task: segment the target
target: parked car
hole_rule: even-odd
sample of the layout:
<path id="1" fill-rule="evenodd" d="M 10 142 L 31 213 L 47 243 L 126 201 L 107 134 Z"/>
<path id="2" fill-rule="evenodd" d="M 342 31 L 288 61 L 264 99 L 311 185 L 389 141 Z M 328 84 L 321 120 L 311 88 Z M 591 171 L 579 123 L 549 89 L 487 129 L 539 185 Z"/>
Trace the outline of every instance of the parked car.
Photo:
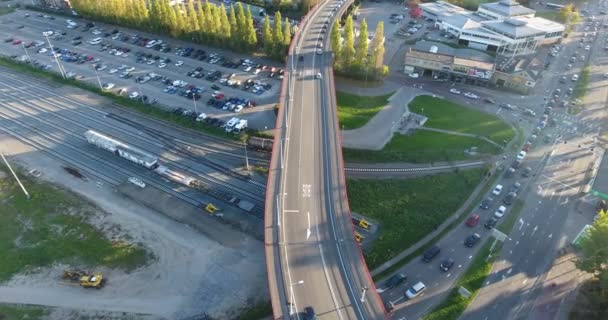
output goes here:
<path id="1" fill-rule="evenodd" d="M 425 262 L 430 262 L 433 258 L 437 256 L 441 250 L 438 246 L 433 246 L 425 251 L 423 254 L 423 256 L 422 260 Z"/>
<path id="2" fill-rule="evenodd" d="M 390 277 L 385 283 L 385 287 L 388 288 L 393 288 L 398 286 L 404 282 L 407 281 L 407 276 L 401 272 Z"/>
<path id="3" fill-rule="evenodd" d="M 492 189 L 492 194 L 497 196 L 500 195 L 501 192 L 503 188 L 503 186 L 499 184 L 498 185 L 497 184 L 493 190 Z"/>
<path id="4" fill-rule="evenodd" d="M 494 216 L 497 218 L 502 218 L 504 215 L 506 211 L 506 207 L 505 206 L 501 206 L 495 211 Z"/>
<path id="5" fill-rule="evenodd" d="M 491 217 L 485 222 L 484 227 L 487 229 L 491 229 L 495 227 L 498 221 L 496 218 L 492 217 Z"/>
<path id="6" fill-rule="evenodd" d="M 475 214 L 472 214 L 466 221 L 466 225 L 470 227 L 473 227 L 477 225 L 479 221 L 480 218 L 479 215 Z"/>
<path id="7" fill-rule="evenodd" d="M 413 286 L 406 290 L 405 295 L 407 298 L 412 299 L 421 294 L 426 288 L 426 286 L 421 282 L 417 282 L 417 283 L 413 285 Z"/>
<path id="8" fill-rule="evenodd" d="M 453 259 L 449 258 L 447 258 L 442 261 L 440 265 L 440 270 L 444 272 L 446 272 L 450 270 L 454 264 L 455 262 Z"/>

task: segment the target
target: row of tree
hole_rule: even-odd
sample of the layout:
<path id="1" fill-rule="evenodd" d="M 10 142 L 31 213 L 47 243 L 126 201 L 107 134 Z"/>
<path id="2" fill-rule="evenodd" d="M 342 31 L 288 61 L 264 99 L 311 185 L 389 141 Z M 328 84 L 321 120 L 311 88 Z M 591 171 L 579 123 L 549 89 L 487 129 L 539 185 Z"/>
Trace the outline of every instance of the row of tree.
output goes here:
<path id="1" fill-rule="evenodd" d="M 377 25 L 374 35 L 370 43 L 367 24 L 365 19 L 362 20 L 356 43 L 352 14 L 345 19 L 343 39 L 340 33 L 340 26 L 337 20 L 335 22 L 331 30 L 330 37 L 330 42 L 331 48 L 334 54 L 334 68 L 337 72 L 357 78 L 366 78 L 375 79 L 383 77 L 388 73 L 388 68 L 384 63 L 384 24 L 381 20 Z"/>
<path id="2" fill-rule="evenodd" d="M 290 21 L 286 17 L 284 23 L 282 23 L 282 17 L 280 12 L 276 10 L 274 18 L 274 23 L 272 27 L 271 26 L 270 20 L 268 15 L 265 16 L 262 27 L 262 45 L 265 52 L 268 56 L 278 60 L 283 60 L 285 57 L 292 38 L 292 34 Z"/>
<path id="3" fill-rule="evenodd" d="M 172 36 L 199 43 L 206 44 L 243 51 L 252 51 L 257 47 L 258 41 L 253 19 L 248 5 L 246 11 L 240 3 L 232 7 L 227 11 L 223 4 L 219 6 L 206 2 L 197 2 L 196 7 L 193 0 L 171 6 L 169 0 L 72 0 L 71 4 L 78 13 L 85 17 L 99 21 L 135 28 L 151 32 L 168 34 Z M 267 44 L 271 47 L 271 42 L 264 39 Z"/>

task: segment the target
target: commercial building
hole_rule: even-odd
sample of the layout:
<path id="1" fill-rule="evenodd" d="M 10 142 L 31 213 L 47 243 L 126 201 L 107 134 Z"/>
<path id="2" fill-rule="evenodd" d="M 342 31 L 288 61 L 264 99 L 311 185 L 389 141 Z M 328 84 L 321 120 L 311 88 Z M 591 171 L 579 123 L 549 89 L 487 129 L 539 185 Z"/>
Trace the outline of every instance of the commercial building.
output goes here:
<path id="1" fill-rule="evenodd" d="M 521 93 L 526 94 L 531 93 L 532 90 L 541 76 L 544 68 L 544 63 L 534 55 L 529 55 L 525 56 L 518 56 L 512 57 L 503 56 L 498 58 L 495 65 L 495 68 L 491 82 L 495 87 L 504 88 Z"/>
<path id="2" fill-rule="evenodd" d="M 404 72 L 408 74 L 417 73 L 421 76 L 431 76 L 433 80 L 442 81 L 451 81 L 479 85 L 489 85 L 493 74 L 495 58 L 478 50 L 463 48 L 453 48 L 441 43 L 429 41 L 419 41 L 406 52 Z"/>
<path id="3" fill-rule="evenodd" d="M 565 30 L 564 25 L 539 17 L 535 17 L 535 11 L 521 5 L 517 2 L 512 0 L 504 0 L 497 2 L 481 4 L 477 11 L 473 12 L 446 2 L 441 1 L 419 4 L 424 17 L 433 20 L 438 28 L 456 37 L 459 44 L 483 50 L 495 52 L 504 55 L 526 54 L 535 51 L 537 46 L 557 42 L 562 38 Z"/>

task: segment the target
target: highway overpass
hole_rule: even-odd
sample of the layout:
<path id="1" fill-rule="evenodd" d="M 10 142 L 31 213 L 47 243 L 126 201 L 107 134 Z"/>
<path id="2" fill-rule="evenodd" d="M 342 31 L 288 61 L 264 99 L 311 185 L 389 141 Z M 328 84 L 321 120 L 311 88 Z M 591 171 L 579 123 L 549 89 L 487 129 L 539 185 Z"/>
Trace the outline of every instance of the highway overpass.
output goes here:
<path id="1" fill-rule="evenodd" d="M 322 2 L 304 18 L 291 44 L 284 77 L 274 145 L 267 187 L 265 217 L 265 239 L 269 286 L 275 319 L 303 319 L 303 310 L 312 305 L 319 319 L 386 319 L 384 307 L 369 273 L 358 244 L 355 240 L 347 198 L 333 77 L 329 47 L 329 33 L 333 20 L 341 15 L 352 1 L 348 1 L 335 12 L 333 8 L 339 4 L 337 0 Z M 327 33 L 321 33 L 323 24 L 327 24 Z M 323 54 L 315 54 L 321 43 Z"/>

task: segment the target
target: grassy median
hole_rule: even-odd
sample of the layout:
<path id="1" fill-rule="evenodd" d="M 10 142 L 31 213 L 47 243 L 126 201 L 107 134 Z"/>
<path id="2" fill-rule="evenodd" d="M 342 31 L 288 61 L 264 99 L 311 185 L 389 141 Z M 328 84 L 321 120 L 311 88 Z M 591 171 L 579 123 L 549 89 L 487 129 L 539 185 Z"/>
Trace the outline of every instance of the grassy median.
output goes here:
<path id="1" fill-rule="evenodd" d="M 336 96 L 338 107 L 338 115 L 340 127 L 347 130 L 359 128 L 363 126 L 385 106 L 388 104 L 388 100 L 394 93 L 378 96 L 361 96 L 338 91 L 336 91 Z"/>
<path id="2" fill-rule="evenodd" d="M 49 314 L 46 308 L 35 306 L 26 305 L 6 304 L 0 304 L 0 319 L 5 320 L 39 320 L 44 318 Z"/>
<path id="3" fill-rule="evenodd" d="M 73 194 L 46 183 L 39 182 L 24 177 L 23 182 L 32 197 L 28 201 L 6 168 L 0 167 L 3 178 L 0 178 L 0 247 L 0 281 L 6 281 L 16 274 L 38 267 L 50 266 L 55 263 L 61 263 L 93 268 L 100 266 L 104 266 L 129 270 L 145 265 L 151 256 L 149 252 L 137 245 L 129 243 L 127 239 L 119 241 L 111 241 L 87 221 L 87 215 L 99 214 L 99 209 Z"/>
<path id="4" fill-rule="evenodd" d="M 437 227 L 459 208 L 482 179 L 486 172 L 486 168 L 479 168 L 410 179 L 389 179 L 385 180 L 367 179 L 348 179 L 347 188 L 351 210 L 379 222 L 379 232 L 371 247 L 365 253 L 367 265 L 372 269 L 387 261 L 419 240 Z"/>
<path id="5" fill-rule="evenodd" d="M 419 130 L 411 135 L 406 136 L 396 133 L 386 146 L 381 150 L 376 151 L 344 148 L 343 153 L 345 161 L 350 162 L 360 162 L 367 163 L 390 162 L 431 163 L 445 161 L 473 160 L 485 155 L 495 155 L 500 153 L 501 149 L 483 140 L 470 137 L 460 136 L 437 132 Z M 465 154 L 465 150 L 469 149 L 476 146 L 479 156 L 472 156 Z"/>

